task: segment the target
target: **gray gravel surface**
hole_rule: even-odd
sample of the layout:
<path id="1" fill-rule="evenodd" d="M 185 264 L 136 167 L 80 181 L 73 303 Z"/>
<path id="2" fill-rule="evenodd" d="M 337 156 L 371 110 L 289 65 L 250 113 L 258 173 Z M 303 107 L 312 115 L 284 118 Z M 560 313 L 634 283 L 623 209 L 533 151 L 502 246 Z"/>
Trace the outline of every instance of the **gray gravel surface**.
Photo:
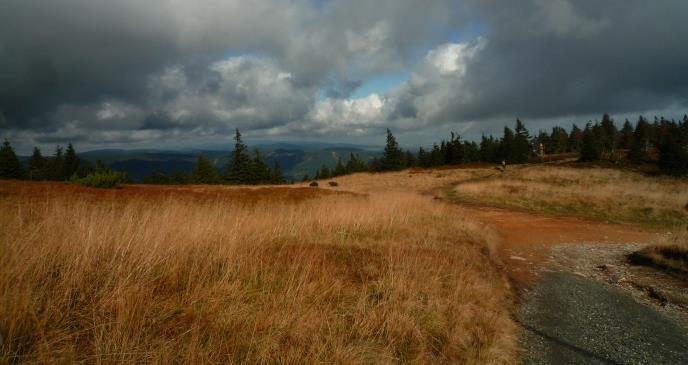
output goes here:
<path id="1" fill-rule="evenodd" d="M 628 294 L 590 279 L 564 272 L 543 272 L 536 287 L 523 297 L 524 303 L 521 315 L 521 321 L 524 328 L 523 343 L 526 364 L 688 364 L 688 325 L 681 320 L 666 315 L 649 306 L 638 303 Z"/>

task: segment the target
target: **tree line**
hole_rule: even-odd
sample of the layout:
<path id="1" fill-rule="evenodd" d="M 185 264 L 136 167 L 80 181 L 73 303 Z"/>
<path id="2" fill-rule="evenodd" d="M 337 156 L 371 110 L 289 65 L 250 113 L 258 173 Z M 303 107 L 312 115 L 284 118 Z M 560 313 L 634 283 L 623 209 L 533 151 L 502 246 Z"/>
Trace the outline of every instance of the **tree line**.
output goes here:
<path id="1" fill-rule="evenodd" d="M 224 171 L 219 171 L 209 159 L 203 156 L 198 156 L 194 167 L 190 175 L 180 171 L 172 175 L 166 175 L 159 173 L 153 173 L 144 178 L 144 183 L 156 184 L 281 184 L 285 182 L 279 163 L 276 160 L 272 167 L 267 165 L 258 149 L 254 150 L 253 156 L 249 155 L 247 146 L 243 142 L 238 128 L 234 138 L 235 142 L 234 149 L 229 162 Z M 28 162 L 28 167 L 21 163 L 9 141 L 5 140 L 0 150 L 0 178 L 7 179 L 20 179 L 40 181 L 44 180 L 59 181 L 76 181 L 97 174 L 108 173 L 121 175 L 119 180 L 123 182 L 130 182 L 125 173 L 116 172 L 107 167 L 99 160 L 94 164 L 79 158 L 71 142 L 64 151 L 59 145 L 53 156 L 44 157 L 39 148 L 34 147 L 33 153 Z"/>
<path id="2" fill-rule="evenodd" d="M 73 179 L 83 178 L 90 174 L 106 171 L 111 171 L 99 160 L 94 164 L 79 158 L 73 145 L 70 142 L 65 150 L 61 146 L 57 146 L 52 156 L 44 156 L 38 147 L 34 147 L 32 154 L 25 167 L 16 155 L 9 141 L 5 139 L 0 150 L 0 178 L 9 179 L 21 179 L 39 181 L 47 180 L 52 181 L 63 181 Z"/>
<path id="3" fill-rule="evenodd" d="M 634 125 L 626 119 L 620 130 L 608 114 L 604 114 L 601 121 L 589 121 L 582 130 L 574 123 L 569 131 L 559 126 L 553 127 L 550 132 L 541 131 L 532 137 L 521 120 L 517 118 L 514 129 L 505 126 L 501 137 L 487 136 L 483 135 L 479 143 L 472 141 L 462 140 L 459 134 L 452 132 L 449 139 L 434 143 L 431 149 L 420 148 L 416 154 L 401 149 L 391 131 L 387 130 L 386 145 L 382 158 L 372 160 L 368 165 L 368 171 L 394 171 L 414 167 L 421 167 L 425 168 L 476 162 L 519 164 L 525 163 L 538 156 L 568 153 L 578 155 L 580 162 L 607 160 L 616 162 L 623 159 L 636 163 L 656 163 L 663 173 L 674 175 L 688 175 L 688 115 L 679 121 L 670 120 L 657 116 L 652 124 L 642 115 Z M 317 177 L 321 179 L 321 171 L 332 171 L 325 166 L 320 169 Z M 338 174 L 325 175 L 323 178 L 338 176 Z M 335 166 L 335 171 L 347 171 Z M 336 165 L 341 166 L 341 160 Z"/>
<path id="4" fill-rule="evenodd" d="M 227 165 L 223 171 L 218 170 L 210 160 L 202 155 L 198 156 L 195 166 L 189 175 L 180 171 L 170 176 L 155 172 L 144 178 L 144 183 L 153 184 L 244 184 L 250 185 L 265 184 L 282 184 L 286 182 L 279 164 L 276 160 L 272 167 L 265 162 L 260 151 L 256 148 L 251 156 L 247 147 L 242 140 L 240 131 L 236 128 L 234 139 L 234 149 Z"/>
<path id="5" fill-rule="evenodd" d="M 325 179 L 358 172 L 395 171 L 412 167 L 432 167 L 477 162 L 521 164 L 537 156 L 568 153 L 578 155 L 580 161 L 618 160 L 625 159 L 635 163 L 655 162 L 662 172 L 673 175 L 688 175 L 688 115 L 679 121 L 656 117 L 652 123 L 641 115 L 634 125 L 627 119 L 619 130 L 609 114 L 604 114 L 600 122 L 589 121 L 582 129 L 574 123 L 570 131 L 558 126 L 553 127 L 550 132 L 540 131 L 532 137 L 521 120 L 517 119 L 514 129 L 505 126 L 501 138 L 483 135 L 479 143 L 472 141 L 462 140 L 459 134 L 452 132 L 449 139 L 435 143 L 431 149 L 420 147 L 417 153 L 402 150 L 391 131 L 387 130 L 386 145 L 381 157 L 368 162 L 362 160 L 359 155 L 351 153 L 345 164 L 340 157 L 333 167 L 321 166 L 316 173 L 315 179 Z M 218 171 L 212 162 L 203 156 L 199 156 L 190 175 L 178 173 L 171 176 L 155 173 L 144 178 L 144 183 L 253 184 L 280 184 L 285 182 L 278 162 L 271 167 L 266 164 L 259 150 L 250 154 L 237 128 L 234 138 L 234 150 L 224 171 Z M 0 178 L 62 181 L 75 178 L 82 178 L 90 174 L 110 170 L 98 160 L 95 164 L 79 159 L 71 142 L 64 151 L 59 145 L 52 156 L 44 157 L 36 146 L 26 167 L 20 162 L 9 141 L 5 140 L 0 150 Z M 302 180 L 310 180 L 306 173 Z"/>

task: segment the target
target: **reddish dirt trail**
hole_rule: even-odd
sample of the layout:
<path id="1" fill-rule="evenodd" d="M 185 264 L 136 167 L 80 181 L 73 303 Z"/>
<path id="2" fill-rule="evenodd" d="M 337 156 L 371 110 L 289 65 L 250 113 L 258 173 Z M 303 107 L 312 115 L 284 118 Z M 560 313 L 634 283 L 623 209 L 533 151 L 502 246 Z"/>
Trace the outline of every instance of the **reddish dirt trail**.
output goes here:
<path id="1" fill-rule="evenodd" d="M 572 217 L 558 217 L 487 207 L 465 207 L 473 217 L 496 228 L 502 239 L 499 253 L 502 261 L 513 284 L 519 287 L 529 287 L 535 278 L 535 269 L 546 260 L 549 254 L 549 248 L 554 245 L 561 244 L 591 243 L 608 244 L 636 242 L 653 242 L 659 237 L 659 233 L 640 229 L 626 225 L 604 223 Z"/>

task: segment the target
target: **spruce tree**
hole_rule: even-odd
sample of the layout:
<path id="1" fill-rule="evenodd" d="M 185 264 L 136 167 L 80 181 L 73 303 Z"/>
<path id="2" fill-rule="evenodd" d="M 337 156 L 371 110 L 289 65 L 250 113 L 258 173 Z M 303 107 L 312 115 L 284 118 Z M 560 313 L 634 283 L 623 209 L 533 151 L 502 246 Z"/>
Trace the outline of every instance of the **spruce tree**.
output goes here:
<path id="1" fill-rule="evenodd" d="M 63 149 L 58 145 L 53 156 L 48 163 L 48 172 L 50 180 L 59 181 L 63 181 L 68 177 L 64 176 L 63 159 Z"/>
<path id="2" fill-rule="evenodd" d="M 47 175 L 46 168 L 47 163 L 45 158 L 42 155 L 38 147 L 34 147 L 32 155 L 29 161 L 28 171 L 29 179 L 38 181 L 46 179 Z"/>
<path id="3" fill-rule="evenodd" d="M 250 171 L 250 164 L 251 162 L 247 153 L 247 146 L 242 142 L 241 135 L 238 129 L 236 129 L 234 140 L 235 142 L 234 150 L 227 167 L 224 178 L 228 183 L 235 184 L 245 184 L 251 182 Z"/>
<path id="4" fill-rule="evenodd" d="M 63 163 L 62 166 L 63 171 L 62 175 L 63 175 L 65 179 L 69 179 L 76 173 L 79 168 L 80 162 L 78 157 L 72 144 L 73 143 L 68 143 L 67 149 L 65 150 Z"/>
<path id="5" fill-rule="evenodd" d="M 191 175 L 190 179 L 192 183 L 199 184 L 216 184 L 220 182 L 220 178 L 219 174 L 214 166 L 210 160 L 200 154 L 197 158 L 196 164 L 193 169 Z"/>
<path id="6" fill-rule="evenodd" d="M 306 182 L 310 180 L 309 174 L 307 172 L 305 173 L 304 174 L 302 178 L 302 182 Z"/>
<path id="7" fill-rule="evenodd" d="M 264 161 L 258 149 L 254 149 L 254 157 L 250 164 L 248 184 L 261 184 L 270 183 L 272 179 L 272 174 L 269 167 Z"/>
<path id="8" fill-rule="evenodd" d="M 534 145 L 536 149 L 536 153 L 538 154 L 542 153 L 546 154 L 550 154 L 555 152 L 554 144 L 551 140 L 549 134 L 541 130 L 535 138 L 534 141 Z M 540 145 L 542 145 L 542 152 L 540 149 Z"/>
<path id="9" fill-rule="evenodd" d="M 569 134 L 568 145 L 568 151 L 573 152 L 580 152 L 582 144 L 583 136 L 583 131 L 575 124 L 573 124 L 571 131 Z"/>
<path id="10" fill-rule="evenodd" d="M 488 138 L 483 135 L 481 139 L 479 150 L 480 150 L 479 155 L 480 160 L 484 162 L 497 162 L 498 158 L 497 153 L 498 155 L 498 150 L 499 146 L 492 135 Z"/>
<path id="11" fill-rule="evenodd" d="M 549 140 L 551 144 L 550 150 L 554 153 L 563 153 L 567 152 L 569 148 L 568 145 L 568 141 L 569 137 L 565 129 L 557 126 L 553 128 Z"/>
<path id="12" fill-rule="evenodd" d="M 350 153 L 350 156 L 345 167 L 346 173 L 350 174 L 352 173 L 363 172 L 368 170 L 366 163 L 361 160 L 358 154 Z"/>
<path id="13" fill-rule="evenodd" d="M 430 167 L 430 157 L 423 147 L 419 147 L 418 158 L 418 165 L 425 168 Z"/>
<path id="14" fill-rule="evenodd" d="M 680 128 L 674 121 L 667 124 L 659 137 L 657 148 L 659 153 L 658 166 L 662 172 L 673 175 L 688 175 L 688 140 L 685 139 Z"/>
<path id="15" fill-rule="evenodd" d="M 331 172 L 329 168 L 325 165 L 322 165 L 316 176 L 316 179 L 327 179 L 331 177 Z"/>
<path id="16" fill-rule="evenodd" d="M 617 143 L 618 139 L 618 131 L 612 119 L 609 114 L 604 113 L 603 117 L 600 125 L 602 130 L 602 140 L 605 151 L 613 153 L 616 148 Z"/>
<path id="17" fill-rule="evenodd" d="M 619 143 L 619 148 L 624 149 L 630 149 L 633 141 L 633 127 L 627 118 L 620 132 Z"/>
<path id="18" fill-rule="evenodd" d="M 429 166 L 441 166 L 444 162 L 444 156 L 443 156 L 441 148 L 436 144 L 434 144 L 429 157 Z"/>
<path id="19" fill-rule="evenodd" d="M 20 179 L 24 178 L 24 169 L 9 141 L 6 138 L 3 143 L 2 147 L 0 147 L 0 179 Z"/>
<path id="20" fill-rule="evenodd" d="M 648 151 L 651 132 L 650 130 L 652 127 L 643 116 L 640 116 L 633 133 L 633 138 L 628 157 L 632 162 L 642 162 L 648 158 Z"/>
<path id="21" fill-rule="evenodd" d="M 380 162 L 380 171 L 395 171 L 400 170 L 404 168 L 403 159 L 403 153 L 401 149 L 400 149 L 396 140 L 389 129 L 387 129 L 386 145 L 383 156 Z"/>
<path id="22" fill-rule="evenodd" d="M 341 176 L 346 174 L 346 169 L 340 158 L 338 158 L 334 169 L 332 173 L 332 177 Z"/>
<path id="23" fill-rule="evenodd" d="M 517 118 L 515 130 L 515 135 L 513 145 L 511 152 L 511 163 L 526 163 L 532 151 L 529 134 L 523 123 Z"/>
<path id="24" fill-rule="evenodd" d="M 515 137 L 513 131 L 509 128 L 505 126 L 502 139 L 500 141 L 498 152 L 498 160 L 504 160 L 509 163 L 513 162 L 512 156 L 514 148 L 514 141 Z"/>
<path id="25" fill-rule="evenodd" d="M 603 143 L 604 142 L 600 141 L 594 130 L 595 129 L 592 123 L 588 123 L 584 131 L 583 132 L 583 136 L 580 153 L 580 161 L 595 161 L 600 159 L 602 155 Z"/>

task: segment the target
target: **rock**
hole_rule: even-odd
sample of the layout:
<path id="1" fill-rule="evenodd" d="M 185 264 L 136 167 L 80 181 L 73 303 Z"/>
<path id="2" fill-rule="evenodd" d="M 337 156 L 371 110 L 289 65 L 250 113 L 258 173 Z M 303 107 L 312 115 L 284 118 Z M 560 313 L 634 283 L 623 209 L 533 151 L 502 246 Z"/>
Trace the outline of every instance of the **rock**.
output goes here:
<path id="1" fill-rule="evenodd" d="M 584 274 L 580 272 L 576 271 L 574 271 L 573 274 L 584 278 L 586 278 L 588 277 Z"/>
<path id="2" fill-rule="evenodd" d="M 598 269 L 604 271 L 611 270 L 617 267 L 615 266 L 617 265 L 609 264 L 603 264 L 595 267 Z"/>
<path id="3" fill-rule="evenodd" d="M 515 260 L 522 261 L 526 261 L 526 259 L 522 257 L 516 256 L 510 256 L 510 259 Z"/>

